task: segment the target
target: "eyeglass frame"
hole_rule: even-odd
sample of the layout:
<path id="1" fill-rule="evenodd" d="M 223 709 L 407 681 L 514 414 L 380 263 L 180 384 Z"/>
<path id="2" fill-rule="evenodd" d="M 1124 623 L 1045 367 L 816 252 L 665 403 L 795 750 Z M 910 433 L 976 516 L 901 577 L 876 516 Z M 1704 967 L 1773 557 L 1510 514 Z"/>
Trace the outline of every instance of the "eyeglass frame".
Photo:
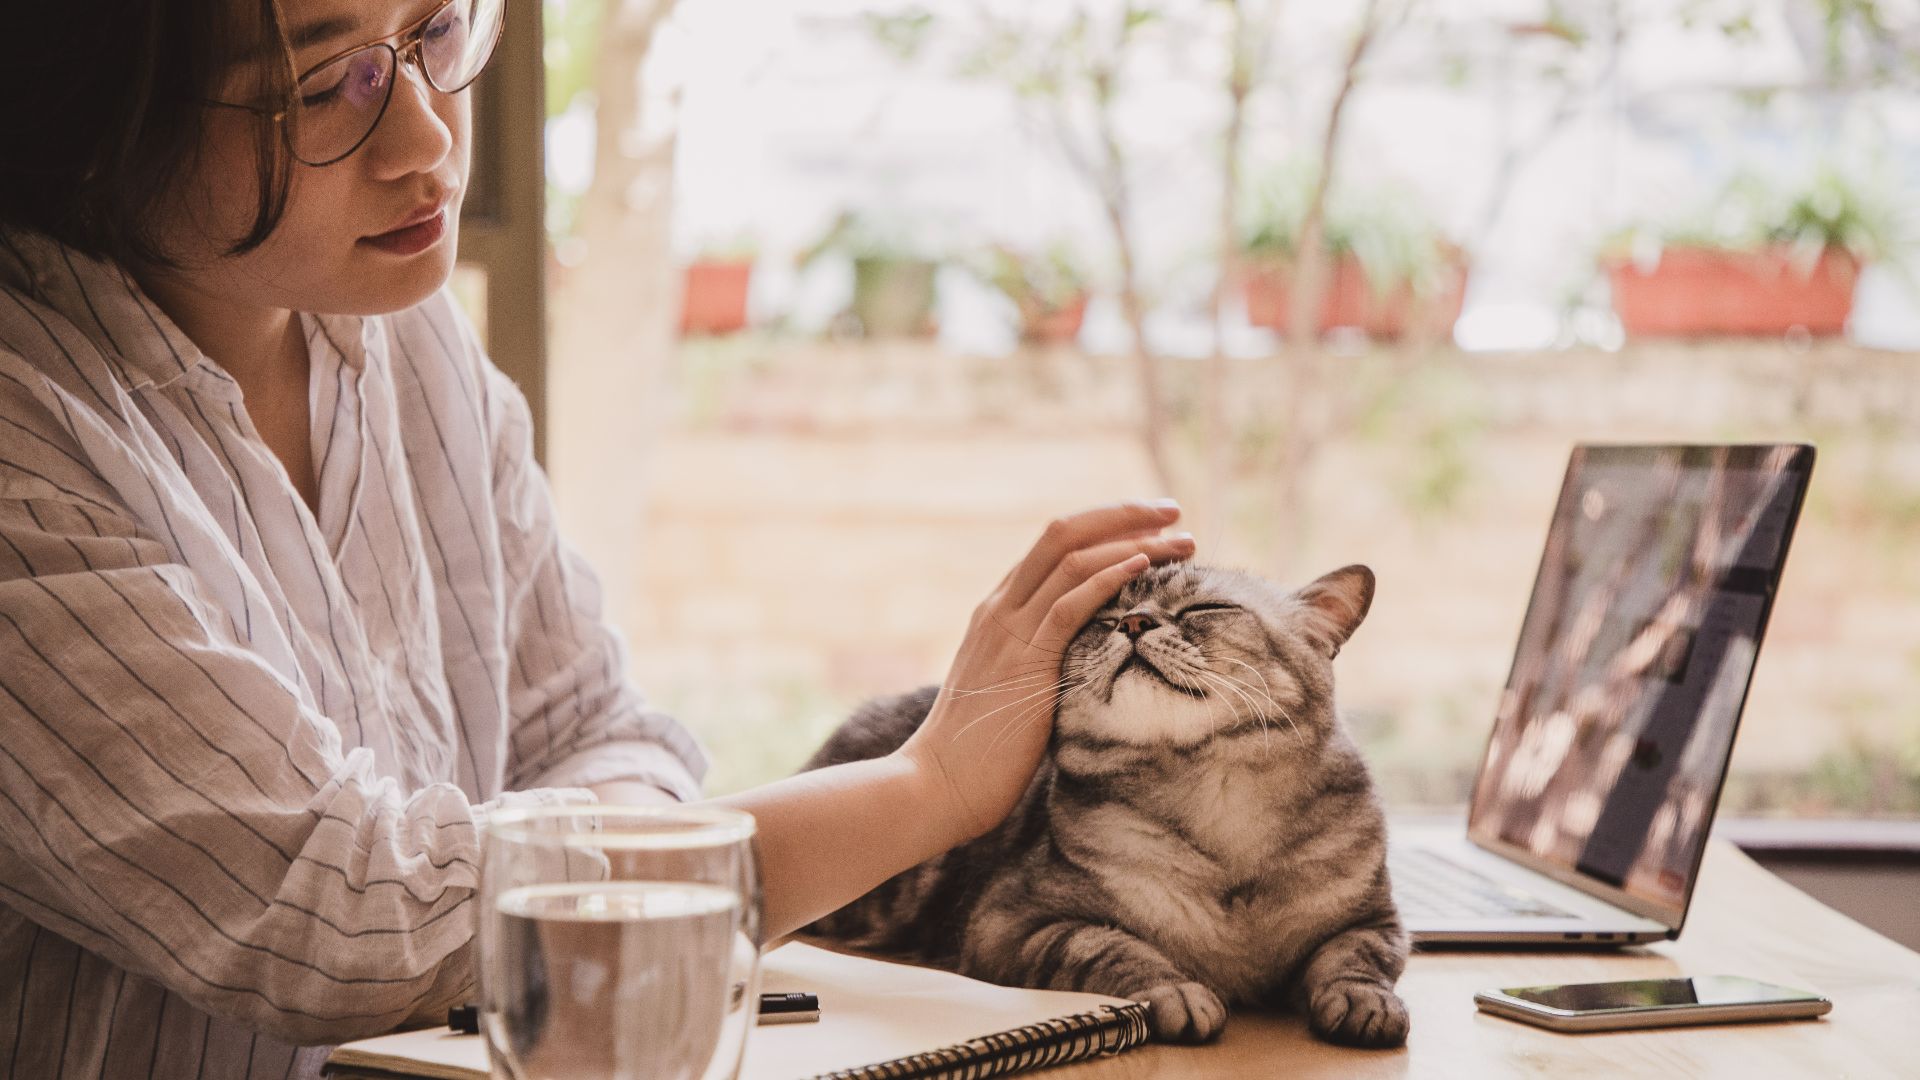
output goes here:
<path id="1" fill-rule="evenodd" d="M 501 0 L 502 15 L 485 50 L 485 56 L 468 81 L 452 89 L 440 87 L 430 71 L 422 53 L 425 30 L 433 21 L 460 0 L 445 0 L 414 23 L 383 37 L 352 46 L 311 65 L 294 80 L 295 94 L 303 80 L 318 71 L 365 50 L 383 47 L 393 55 L 393 64 L 381 105 L 367 129 L 351 147 L 339 155 L 321 162 L 309 162 L 299 156 L 285 127 L 285 119 L 295 110 L 288 108 L 275 110 L 262 106 L 204 98 L 203 104 L 241 110 L 265 116 L 281 128 L 282 136 L 294 158 L 311 167 L 326 167 L 344 160 L 358 151 L 372 135 L 385 115 L 404 66 L 411 62 L 430 88 L 444 94 L 456 94 L 470 87 L 490 62 L 504 33 L 506 0 Z"/>

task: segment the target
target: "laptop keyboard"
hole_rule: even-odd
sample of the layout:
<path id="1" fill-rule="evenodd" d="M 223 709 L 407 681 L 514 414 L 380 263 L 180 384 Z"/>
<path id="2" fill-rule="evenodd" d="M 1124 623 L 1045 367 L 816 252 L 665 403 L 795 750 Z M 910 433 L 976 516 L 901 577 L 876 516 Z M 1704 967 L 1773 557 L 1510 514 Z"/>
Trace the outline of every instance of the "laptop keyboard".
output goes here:
<path id="1" fill-rule="evenodd" d="M 1389 848 L 1388 863 L 1396 904 L 1403 920 L 1430 920 L 1517 917 L 1567 918 L 1571 914 L 1514 886 L 1493 879 L 1427 848 Z"/>

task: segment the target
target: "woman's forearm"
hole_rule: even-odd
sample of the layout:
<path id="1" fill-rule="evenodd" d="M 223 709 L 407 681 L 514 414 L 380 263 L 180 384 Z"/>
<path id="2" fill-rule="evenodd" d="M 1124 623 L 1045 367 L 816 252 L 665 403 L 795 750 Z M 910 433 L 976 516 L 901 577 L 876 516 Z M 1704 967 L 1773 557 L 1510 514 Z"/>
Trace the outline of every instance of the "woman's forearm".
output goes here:
<path id="1" fill-rule="evenodd" d="M 919 766 L 901 755 L 808 772 L 712 802 L 754 814 L 757 824 L 757 848 L 764 891 L 763 917 L 767 941 L 781 937 L 853 900 L 892 875 L 932 857 L 965 838 L 959 827 L 942 812 L 938 787 L 923 782 Z M 591 787 L 600 803 L 635 806 L 671 804 L 673 797 L 645 783 L 615 781 Z"/>
<path id="2" fill-rule="evenodd" d="M 767 941 L 783 936 L 853 900 L 890 877 L 944 851 L 966 838 L 965 826 L 948 811 L 943 787 L 908 756 L 895 755 L 807 772 L 714 801 L 753 814 L 758 822 L 758 852 L 764 892 L 763 920 Z"/>

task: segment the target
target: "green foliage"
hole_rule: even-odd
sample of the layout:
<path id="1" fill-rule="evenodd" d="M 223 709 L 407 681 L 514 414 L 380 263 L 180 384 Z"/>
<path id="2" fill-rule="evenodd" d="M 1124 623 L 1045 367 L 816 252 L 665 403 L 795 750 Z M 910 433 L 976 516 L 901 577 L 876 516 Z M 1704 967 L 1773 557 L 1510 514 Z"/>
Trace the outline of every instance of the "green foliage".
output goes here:
<path id="1" fill-rule="evenodd" d="M 579 95 L 592 89 L 599 55 L 598 39 L 605 11 L 606 0 L 548 0 L 543 6 L 543 55 L 546 71 L 546 116 L 551 118 L 565 113 Z"/>
<path id="2" fill-rule="evenodd" d="M 1383 707 L 1341 709 L 1342 719 L 1365 754 L 1377 788 L 1385 802 L 1399 811 L 1452 811 L 1467 801 L 1479 763 L 1480 738 L 1455 736 L 1453 718 L 1467 708 L 1457 695 L 1450 695 L 1410 714 Z M 1484 734 L 1484 713 L 1473 712 L 1475 735 Z M 1435 739 L 1436 730 L 1448 732 L 1447 738 Z"/>
<path id="3" fill-rule="evenodd" d="M 1802 770 L 1756 773 L 1734 773 L 1729 777 L 1722 805 L 1733 813 L 1807 816 L 1910 817 L 1920 813 L 1920 716 L 1909 704 L 1905 718 L 1887 716 L 1900 708 L 1882 698 L 1874 697 L 1835 706 L 1841 713 L 1875 717 L 1875 723 L 1888 731 L 1872 736 L 1856 733 L 1838 740 Z"/>
<path id="4" fill-rule="evenodd" d="M 1413 194 L 1383 186 L 1370 189 L 1346 183 L 1328 194 L 1323 231 L 1325 253 L 1334 257 L 1352 254 L 1360 263 L 1375 290 L 1384 294 L 1405 283 L 1418 295 L 1431 295 L 1443 287 L 1459 253 L 1421 208 Z M 1317 169 L 1309 163 L 1296 161 L 1279 169 L 1257 185 L 1246 200 L 1241 230 L 1243 254 L 1253 260 L 1285 264 L 1297 258 L 1298 235 L 1305 218 Z"/>
<path id="5" fill-rule="evenodd" d="M 1906 226 L 1892 199 L 1828 165 L 1815 172 L 1803 185 L 1788 187 L 1753 171 L 1736 176 L 1712 200 L 1690 214 L 1665 223 L 1642 223 L 1624 230 L 1609 245 L 1618 251 L 1637 250 L 1644 243 L 1741 251 L 1786 247 L 1792 251 L 1796 262 L 1806 269 L 1829 247 L 1848 251 L 1863 262 L 1896 259 L 1908 240 Z"/>
<path id="6" fill-rule="evenodd" d="M 721 796 L 765 784 L 794 773 L 847 716 L 853 703 L 840 700 L 812 679 L 791 677 L 750 680 L 747 684 L 720 689 L 694 688 L 656 690 L 656 697 L 667 710 L 683 718 L 709 754 L 711 767 L 703 787 L 710 796 Z"/>
<path id="7" fill-rule="evenodd" d="M 579 97 L 592 91 L 599 57 L 598 39 L 608 0 L 548 0 L 542 7 L 545 78 L 545 116 L 550 120 L 567 112 Z M 580 195 L 547 184 L 545 227 L 550 241 L 557 244 L 573 234 L 579 210 Z"/>
<path id="8" fill-rule="evenodd" d="M 867 13 L 864 18 L 870 37 L 898 61 L 905 63 L 914 61 L 922 55 L 931 32 L 936 28 L 937 18 L 932 11 L 920 7 L 913 7 L 902 11 L 886 13 Z"/>
<path id="9" fill-rule="evenodd" d="M 674 367 L 681 415 L 691 429 L 712 429 L 724 425 L 734 404 L 755 382 L 773 377 L 775 362 L 764 338 L 746 333 L 715 336 L 697 336 L 683 339 L 678 346 L 678 360 Z"/>
<path id="10" fill-rule="evenodd" d="M 697 252 L 698 260 L 708 262 L 750 262 L 755 260 L 760 252 L 760 240 L 749 231 L 741 230 L 727 234 L 711 237 L 700 243 Z"/>
<path id="11" fill-rule="evenodd" d="M 898 263 L 935 261 L 926 243 L 909 224 L 877 214 L 843 210 L 823 234 L 800 255 L 800 264 L 805 267 L 823 256 L 838 255 L 854 260 L 876 263 Z"/>
<path id="12" fill-rule="evenodd" d="M 803 268 L 828 255 L 848 259 L 853 271 L 853 294 L 848 314 L 861 335 L 870 338 L 925 335 L 933 329 L 930 319 L 935 297 L 935 277 L 939 261 L 923 238 L 924 234 L 908 223 L 879 215 L 843 210 L 821 237 L 800 255 Z"/>
<path id="13" fill-rule="evenodd" d="M 1087 294 L 1086 275 L 1074 253 L 1063 244 L 1055 244 L 1039 255 L 1026 254 L 1003 245 L 997 245 L 972 261 L 969 268 L 982 280 L 1011 300 L 1022 313 L 1040 314 L 1060 310 Z"/>
<path id="14" fill-rule="evenodd" d="M 1482 471 L 1474 457 L 1489 425 L 1480 388 L 1461 368 L 1426 363 L 1407 371 L 1386 363 L 1354 374 L 1357 404 L 1353 430 L 1361 439 L 1397 450 L 1391 485 L 1411 517 L 1422 520 L 1436 520 L 1456 511 Z"/>
<path id="15" fill-rule="evenodd" d="M 960 77 L 1001 84 L 1022 101 L 1060 103 L 1082 95 L 1099 105 L 1110 104 L 1121 91 L 1119 71 L 1131 47 L 1143 32 L 1165 23 L 1167 17 L 1156 5 L 1134 1 L 1115 12 L 1111 4 L 1077 4 L 1067 18 L 1031 20 L 982 16 L 965 22 L 963 43 L 952 71 Z M 877 42 L 904 59 L 918 58 L 922 50 L 904 51 L 891 46 L 903 33 L 897 25 L 873 28 Z M 937 28 L 931 18 L 915 31 L 924 35 Z M 960 23 L 950 19 L 947 29 Z"/>
<path id="16" fill-rule="evenodd" d="M 1138 3 L 1130 3 L 1126 9 L 1123 20 L 1123 32 L 1131 33 L 1160 21 L 1163 17 L 1161 13 L 1150 6 Z"/>
<path id="17" fill-rule="evenodd" d="M 1908 25 L 1896 27 L 1884 0 L 1816 0 L 1821 21 L 1823 54 L 1828 79 L 1835 83 L 1886 84 L 1920 75 L 1920 59 L 1911 48 L 1902 48 L 1902 37 L 1912 40 L 1914 14 L 1909 6 L 1902 13 Z"/>
<path id="18" fill-rule="evenodd" d="M 1593 36 L 1593 31 L 1582 23 L 1564 0 L 1549 0 L 1545 16 L 1537 28 L 1540 32 L 1557 37 L 1577 47 L 1586 45 Z"/>
<path id="19" fill-rule="evenodd" d="M 1820 172 L 1806 189 L 1791 196 L 1769 234 L 1769 239 L 1803 249 L 1817 243 L 1848 250 L 1863 260 L 1882 259 L 1892 256 L 1901 242 L 1899 223 L 1890 206 L 1829 168 Z"/>
<path id="20" fill-rule="evenodd" d="M 1920 735 L 1912 735 L 1901 743 L 1883 744 L 1856 738 L 1821 755 L 1806 776 L 1795 809 L 1831 812 L 1843 808 L 1854 813 L 1911 815 L 1920 812 Z"/>

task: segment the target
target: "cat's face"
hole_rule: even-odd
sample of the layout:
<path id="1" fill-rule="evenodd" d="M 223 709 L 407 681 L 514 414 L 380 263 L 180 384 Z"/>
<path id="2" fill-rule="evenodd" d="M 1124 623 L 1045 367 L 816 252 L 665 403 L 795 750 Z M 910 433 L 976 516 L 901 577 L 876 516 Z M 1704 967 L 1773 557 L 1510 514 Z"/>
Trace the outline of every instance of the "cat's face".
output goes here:
<path id="1" fill-rule="evenodd" d="M 1374 575 L 1362 565 L 1345 567 L 1292 592 L 1241 572 L 1186 564 L 1156 567 L 1130 582 L 1068 645 L 1062 671 L 1067 687 L 1058 707 L 1057 730 L 1127 743 L 1191 746 L 1222 734 L 1256 728 L 1284 735 L 1315 736 L 1333 724 L 1331 660 L 1365 615 L 1373 594 Z"/>

